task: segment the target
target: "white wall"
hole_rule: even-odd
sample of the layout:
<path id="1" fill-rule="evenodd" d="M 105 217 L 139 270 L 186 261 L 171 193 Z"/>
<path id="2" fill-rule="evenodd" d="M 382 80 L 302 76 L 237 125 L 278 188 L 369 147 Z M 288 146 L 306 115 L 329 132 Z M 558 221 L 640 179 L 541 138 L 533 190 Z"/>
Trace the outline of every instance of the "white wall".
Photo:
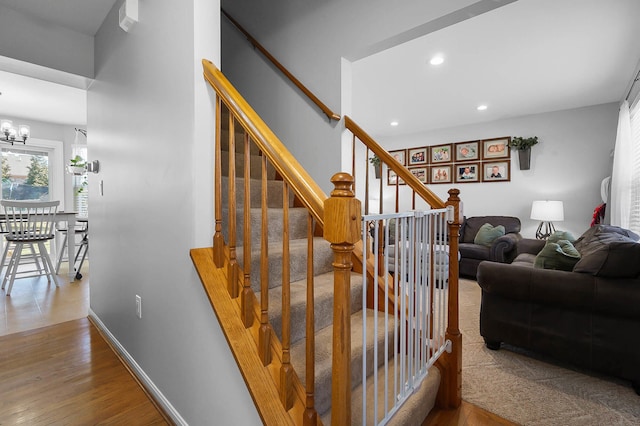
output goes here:
<path id="1" fill-rule="evenodd" d="M 0 5 L 0 55 L 58 70 L 90 78 L 94 76 L 94 62 L 93 37 L 65 28 L 46 23 L 5 6 Z"/>
<path id="2" fill-rule="evenodd" d="M 128 34 L 118 27 L 118 2 L 113 8 L 96 36 L 96 80 L 88 92 L 88 142 L 91 158 L 100 161 L 101 173 L 89 175 L 91 231 L 91 309 L 141 367 L 186 422 L 192 425 L 227 424 L 261 424 L 257 413 L 189 257 L 189 250 L 199 245 L 211 245 L 213 195 L 211 146 L 213 142 L 211 97 L 202 79 L 201 60 L 203 56 L 219 62 L 219 2 L 200 0 L 181 2 L 159 0 L 140 3 L 139 21 Z M 142 320 L 135 317 L 135 294 L 142 297 Z M 99 194 L 99 182 L 104 181 L 104 195 Z"/>
<path id="3" fill-rule="evenodd" d="M 260 2 L 248 0 L 224 1 L 223 7 L 275 57 L 324 103 L 341 115 L 349 112 L 341 109 L 341 69 L 343 56 L 352 60 L 367 52 L 374 51 L 406 31 L 476 2 L 475 0 L 414 0 L 402 2 L 402 7 L 395 7 L 385 0 L 327 0 L 319 2 L 294 2 L 287 0 Z M 340 160 L 342 123 L 331 121 L 253 48 L 246 40 L 225 18 L 222 24 L 223 44 L 223 72 L 323 189 L 328 193 L 333 189 L 329 178 L 341 169 Z"/>
<path id="4" fill-rule="evenodd" d="M 386 139 L 379 141 L 387 150 L 391 150 L 506 136 L 538 136 L 540 142 L 532 148 L 531 169 L 526 171 L 519 170 L 517 153 L 514 149 L 511 154 L 511 182 L 499 182 L 429 185 L 430 189 L 446 201 L 450 187 L 458 187 L 466 216 L 495 215 L 510 215 L 519 217 L 522 222 L 523 236 L 533 238 L 539 222 L 529 219 L 532 200 L 560 200 L 564 202 L 565 216 L 564 222 L 555 223 L 557 229 L 568 230 L 577 237 L 589 227 L 594 208 L 602 202 L 600 196 L 600 184 L 602 179 L 609 175 L 611 168 L 610 153 L 614 146 L 617 126 L 618 104 L 612 103 L 594 106 L 527 116 L 481 124 L 446 129 Z"/>

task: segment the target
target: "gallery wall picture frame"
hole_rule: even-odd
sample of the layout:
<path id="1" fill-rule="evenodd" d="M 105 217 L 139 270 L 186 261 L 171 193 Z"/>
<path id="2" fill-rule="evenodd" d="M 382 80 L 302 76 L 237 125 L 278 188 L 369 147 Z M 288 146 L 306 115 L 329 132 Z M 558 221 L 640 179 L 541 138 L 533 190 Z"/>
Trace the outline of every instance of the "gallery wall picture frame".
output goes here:
<path id="1" fill-rule="evenodd" d="M 408 149 L 408 166 L 417 165 L 422 165 L 428 163 L 428 147 L 421 147 L 417 148 L 412 148 Z"/>
<path id="2" fill-rule="evenodd" d="M 470 141 L 466 142 L 460 142 L 454 144 L 455 150 L 455 162 L 464 161 L 472 161 L 480 159 L 480 141 Z"/>
<path id="3" fill-rule="evenodd" d="M 510 160 L 503 161 L 485 162 L 482 164 L 483 182 L 489 182 L 510 181 Z"/>
<path id="4" fill-rule="evenodd" d="M 431 164 L 444 163 L 453 162 L 452 148 L 452 144 L 443 144 L 441 145 L 435 145 L 430 147 L 430 160 Z"/>
<path id="5" fill-rule="evenodd" d="M 464 183 L 479 182 L 482 171 L 480 167 L 480 163 L 455 163 L 455 183 Z"/>
<path id="6" fill-rule="evenodd" d="M 426 166 L 424 167 L 414 167 L 408 168 L 411 172 L 418 180 L 424 184 L 428 184 L 428 170 Z"/>
<path id="7" fill-rule="evenodd" d="M 509 145 L 511 138 L 509 137 L 501 137 L 503 138 L 498 138 L 482 140 L 482 160 L 491 160 L 503 158 L 508 159 L 510 158 L 510 149 Z"/>
<path id="8" fill-rule="evenodd" d="M 430 167 L 430 184 L 448 183 L 452 183 L 452 165 L 436 165 Z"/>
<path id="9" fill-rule="evenodd" d="M 389 154 L 397 160 L 401 165 L 405 166 L 407 165 L 406 160 L 406 151 L 407 150 L 403 149 L 401 150 L 397 150 L 389 151 Z"/>
<path id="10" fill-rule="evenodd" d="M 390 169 L 388 169 L 388 179 L 387 184 L 390 186 L 395 186 L 397 181 L 398 186 L 399 185 L 406 185 L 406 182 L 401 178 L 398 179 L 396 172 Z"/>

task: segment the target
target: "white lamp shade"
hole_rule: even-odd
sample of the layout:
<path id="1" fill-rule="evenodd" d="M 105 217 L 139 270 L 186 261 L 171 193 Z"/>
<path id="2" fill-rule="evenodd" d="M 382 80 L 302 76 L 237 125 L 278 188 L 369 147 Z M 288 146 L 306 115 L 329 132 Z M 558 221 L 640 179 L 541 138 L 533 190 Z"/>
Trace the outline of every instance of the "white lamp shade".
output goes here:
<path id="1" fill-rule="evenodd" d="M 531 219 L 550 222 L 557 221 L 564 221 L 563 201 L 533 201 L 531 211 Z"/>

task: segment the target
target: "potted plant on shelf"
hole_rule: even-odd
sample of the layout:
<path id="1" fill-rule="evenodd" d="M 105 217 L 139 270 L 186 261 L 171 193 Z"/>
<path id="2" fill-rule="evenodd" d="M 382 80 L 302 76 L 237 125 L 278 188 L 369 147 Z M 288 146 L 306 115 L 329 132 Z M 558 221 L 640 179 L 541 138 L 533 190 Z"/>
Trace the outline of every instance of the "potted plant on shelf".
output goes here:
<path id="1" fill-rule="evenodd" d="M 85 174 L 86 170 L 86 162 L 81 156 L 77 155 L 74 158 L 70 159 L 69 164 L 67 167 L 67 171 L 72 174 L 77 175 L 81 175 Z"/>
<path id="2" fill-rule="evenodd" d="M 512 137 L 509 146 L 515 149 L 518 151 L 519 158 L 520 170 L 530 170 L 530 165 L 531 147 L 535 145 L 539 142 L 537 135 L 532 137 L 525 138 L 521 137 Z"/>
<path id="3" fill-rule="evenodd" d="M 375 172 L 375 176 L 378 180 L 379 179 L 381 175 L 381 162 L 380 158 L 376 155 L 374 153 L 373 157 L 369 157 L 369 161 L 374 167 Z"/>

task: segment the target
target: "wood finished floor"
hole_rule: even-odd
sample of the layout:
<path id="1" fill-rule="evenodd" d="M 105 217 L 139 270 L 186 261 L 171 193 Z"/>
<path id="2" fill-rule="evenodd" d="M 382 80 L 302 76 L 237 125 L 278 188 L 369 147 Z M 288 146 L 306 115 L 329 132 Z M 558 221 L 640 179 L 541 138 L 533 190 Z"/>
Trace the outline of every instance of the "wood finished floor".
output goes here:
<path id="1" fill-rule="evenodd" d="M 139 425 L 169 424 L 87 318 L 89 305 L 89 272 L 87 263 L 81 272 L 84 279 L 69 283 L 63 266 L 60 272 L 58 289 L 41 277 L 16 281 L 10 297 L 0 290 L 0 404 L 0 425 L 13 424 L 45 425 L 54 424 L 116 424 Z M 458 410 L 433 410 L 421 426 L 458 426 L 515 425 L 510 422 L 464 401 Z"/>
<path id="2" fill-rule="evenodd" d="M 82 269 L 83 279 L 69 283 L 65 272 L 61 267 L 58 289 L 43 278 L 28 278 L 16 281 L 10 296 L 0 291 L 0 396 L 0 425 L 81 425 L 98 424 L 127 425 L 165 425 L 169 423 L 87 317 L 89 304 L 89 288 L 88 265 Z"/>

